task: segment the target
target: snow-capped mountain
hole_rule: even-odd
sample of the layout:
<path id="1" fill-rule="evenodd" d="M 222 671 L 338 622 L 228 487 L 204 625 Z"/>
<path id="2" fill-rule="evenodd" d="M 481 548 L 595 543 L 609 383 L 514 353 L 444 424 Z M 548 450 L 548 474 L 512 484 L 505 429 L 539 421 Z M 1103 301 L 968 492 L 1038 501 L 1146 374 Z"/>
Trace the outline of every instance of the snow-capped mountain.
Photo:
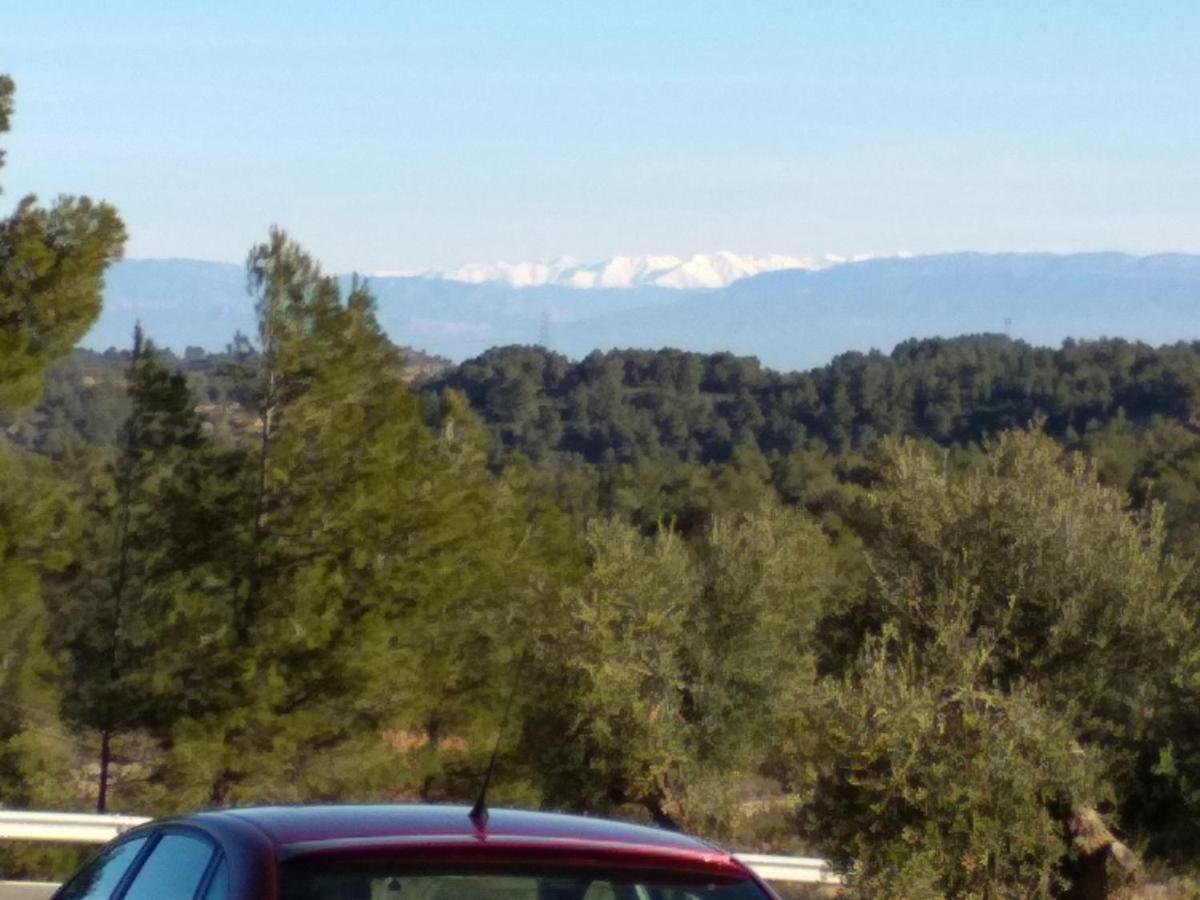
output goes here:
<path id="1" fill-rule="evenodd" d="M 965 254 L 907 257 L 900 255 L 835 265 L 819 260 L 747 278 L 725 255 L 681 260 L 658 257 L 613 259 L 590 267 L 564 261 L 496 271 L 482 267 L 460 272 L 457 280 L 421 272 L 370 278 L 381 324 L 393 340 L 457 360 L 468 359 L 495 345 L 543 343 L 576 359 L 599 347 L 662 347 L 755 355 L 776 369 L 808 368 L 847 350 L 889 349 L 906 338 L 1002 331 L 1041 344 L 1107 335 L 1158 343 L 1200 338 L 1196 309 L 1200 291 L 1200 255 L 1131 256 L 1117 253 L 1065 254 Z M 89 348 L 127 347 L 137 322 L 155 342 L 181 352 L 191 344 L 213 350 L 225 346 L 236 332 L 255 335 L 254 304 L 241 266 L 218 262 L 125 259 L 107 271 L 102 317 L 82 343 Z M 708 287 L 719 279 L 734 279 L 727 287 Z M 689 277 L 705 287 L 686 289 Z"/>
<path id="2" fill-rule="evenodd" d="M 574 288 L 622 288 L 649 286 L 680 289 L 721 288 L 743 278 L 767 272 L 786 270 L 814 270 L 866 257 L 801 257 L 781 255 L 749 256 L 723 251 L 711 254 L 697 254 L 687 258 L 670 255 L 618 256 L 598 262 L 585 263 L 569 256 L 548 262 L 505 262 L 468 264 L 449 271 L 393 272 L 377 272 L 379 277 L 412 276 L 474 284 L 500 283 L 519 288 L 551 285 Z"/>

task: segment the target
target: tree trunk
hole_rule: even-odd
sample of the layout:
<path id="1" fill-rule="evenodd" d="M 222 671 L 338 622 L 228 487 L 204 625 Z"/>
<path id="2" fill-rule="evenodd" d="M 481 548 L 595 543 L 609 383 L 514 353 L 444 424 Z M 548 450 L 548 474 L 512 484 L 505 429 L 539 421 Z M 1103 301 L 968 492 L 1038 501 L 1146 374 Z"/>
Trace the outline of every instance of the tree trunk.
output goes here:
<path id="1" fill-rule="evenodd" d="M 107 809 L 108 785 L 111 757 L 111 732 L 106 729 L 101 734 L 100 768 L 99 775 L 97 807 L 97 812 L 103 814 Z"/>

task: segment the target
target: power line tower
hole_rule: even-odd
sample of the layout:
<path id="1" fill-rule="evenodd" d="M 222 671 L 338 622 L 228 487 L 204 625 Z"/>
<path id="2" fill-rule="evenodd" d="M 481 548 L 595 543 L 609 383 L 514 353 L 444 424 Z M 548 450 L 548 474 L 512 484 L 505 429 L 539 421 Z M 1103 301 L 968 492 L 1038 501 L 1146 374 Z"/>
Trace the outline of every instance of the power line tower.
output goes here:
<path id="1" fill-rule="evenodd" d="M 551 350 L 551 319 L 549 311 L 544 311 L 542 314 L 538 337 L 538 345 L 547 350 Z"/>

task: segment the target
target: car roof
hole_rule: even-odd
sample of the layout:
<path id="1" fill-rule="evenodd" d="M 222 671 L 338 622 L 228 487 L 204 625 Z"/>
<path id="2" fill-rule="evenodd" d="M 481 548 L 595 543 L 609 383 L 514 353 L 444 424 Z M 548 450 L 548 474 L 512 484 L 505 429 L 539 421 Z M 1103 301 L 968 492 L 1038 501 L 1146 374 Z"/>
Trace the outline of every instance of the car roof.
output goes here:
<path id="1" fill-rule="evenodd" d="M 470 818 L 468 807 L 432 805 L 319 805 L 251 807 L 201 813 L 196 816 L 209 824 L 217 824 L 218 819 L 233 818 L 253 824 L 277 846 L 324 840 L 348 840 L 356 838 L 406 837 L 525 838 L 579 840 L 667 849 L 714 851 L 713 847 L 700 839 L 672 831 L 586 816 L 501 809 L 490 810 L 485 827 L 477 828 Z"/>
<path id="2" fill-rule="evenodd" d="M 738 877 L 748 874 L 744 867 L 724 851 L 700 839 L 672 831 L 584 816 L 499 809 L 491 810 L 483 827 L 476 827 L 466 806 L 410 805 L 333 805 L 254 807 L 200 813 L 185 817 L 212 831 L 243 830 L 248 824 L 274 846 L 277 859 L 382 853 L 425 857 L 452 854 L 457 861 L 521 858 L 575 865 L 614 864 L 694 871 Z"/>

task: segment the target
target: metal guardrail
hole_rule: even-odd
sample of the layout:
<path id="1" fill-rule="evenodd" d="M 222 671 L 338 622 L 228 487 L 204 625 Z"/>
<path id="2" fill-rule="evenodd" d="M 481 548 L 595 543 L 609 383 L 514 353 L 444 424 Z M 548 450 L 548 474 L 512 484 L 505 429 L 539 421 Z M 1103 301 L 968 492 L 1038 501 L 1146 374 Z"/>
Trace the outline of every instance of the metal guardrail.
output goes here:
<path id="1" fill-rule="evenodd" d="M 759 877 L 768 882 L 840 885 L 844 883 L 842 876 L 833 871 L 826 860 L 813 857 L 800 857 L 752 854 L 736 854 L 737 858 L 755 872 Z"/>
<path id="2" fill-rule="evenodd" d="M 23 840 L 40 842 L 102 844 L 107 842 L 126 830 L 147 821 L 144 817 L 131 816 L 0 810 L 0 840 Z"/>
<path id="3" fill-rule="evenodd" d="M 0 900 L 48 900 L 58 888 L 58 884 L 45 882 L 10 882 L 0 881 Z"/>

